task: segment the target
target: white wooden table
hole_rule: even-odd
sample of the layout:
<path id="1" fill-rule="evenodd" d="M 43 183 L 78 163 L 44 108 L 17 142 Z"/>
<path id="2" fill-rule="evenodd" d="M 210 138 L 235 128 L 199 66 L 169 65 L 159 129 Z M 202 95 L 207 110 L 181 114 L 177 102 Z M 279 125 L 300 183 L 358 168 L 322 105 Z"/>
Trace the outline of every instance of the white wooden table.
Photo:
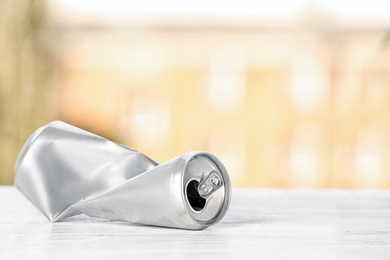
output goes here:
<path id="1" fill-rule="evenodd" d="M 0 187 L 0 259 L 158 259 L 162 258 L 171 259 L 312 259 L 390 259 L 390 191 L 299 190 L 247 189 L 234 190 L 232 202 L 229 212 L 219 224 L 202 231 L 190 231 L 134 225 L 89 218 L 85 216 L 77 216 L 63 222 L 53 224 L 43 217 L 14 187 Z"/>

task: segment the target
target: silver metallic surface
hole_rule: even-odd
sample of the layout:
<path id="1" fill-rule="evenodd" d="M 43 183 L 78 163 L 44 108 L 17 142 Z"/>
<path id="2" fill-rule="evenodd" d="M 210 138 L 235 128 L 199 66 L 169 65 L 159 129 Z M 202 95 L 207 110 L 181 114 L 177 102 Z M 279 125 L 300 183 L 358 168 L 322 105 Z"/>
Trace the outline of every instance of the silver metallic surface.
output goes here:
<path id="1" fill-rule="evenodd" d="M 60 121 L 55 121 L 37 130 L 27 141 L 20 153 L 15 165 L 15 186 L 28 199 L 51 221 L 58 221 L 81 213 L 94 217 L 123 221 L 141 224 L 199 230 L 214 224 L 223 218 L 229 206 L 231 193 L 230 181 L 226 170 L 220 161 L 211 154 L 200 152 L 189 152 L 164 163 L 158 164 L 141 153 Z"/>

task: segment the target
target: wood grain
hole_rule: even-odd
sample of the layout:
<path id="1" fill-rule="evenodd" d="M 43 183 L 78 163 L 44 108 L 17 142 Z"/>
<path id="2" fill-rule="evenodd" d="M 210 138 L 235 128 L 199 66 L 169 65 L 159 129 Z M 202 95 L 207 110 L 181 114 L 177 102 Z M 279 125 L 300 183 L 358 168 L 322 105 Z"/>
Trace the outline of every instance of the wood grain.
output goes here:
<path id="1" fill-rule="evenodd" d="M 263 189 L 234 189 L 231 208 L 221 223 L 202 231 L 191 231 L 142 226 L 116 222 L 112 222 L 80 216 L 74 217 L 64 222 L 50 224 L 14 187 L 3 187 L 0 190 L 0 259 L 114 259 L 118 258 L 167 259 L 255 259 L 388 259 L 390 255 L 390 191 L 380 190 L 373 191 L 363 190 L 354 191 L 334 190 L 285 190 Z"/>

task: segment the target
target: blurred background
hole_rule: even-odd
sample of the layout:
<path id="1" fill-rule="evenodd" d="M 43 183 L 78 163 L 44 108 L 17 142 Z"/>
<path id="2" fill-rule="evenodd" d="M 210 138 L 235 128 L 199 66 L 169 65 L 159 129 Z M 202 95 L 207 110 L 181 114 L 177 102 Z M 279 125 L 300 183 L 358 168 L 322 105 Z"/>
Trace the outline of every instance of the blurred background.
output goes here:
<path id="1" fill-rule="evenodd" d="M 15 159 L 24 142 L 37 128 L 53 120 L 62 120 L 133 148 L 161 163 L 189 150 L 202 150 L 215 154 L 227 167 L 234 187 L 379 188 L 390 188 L 390 5 L 387 1 L 317 0 L 256 0 L 161 1 L 153 0 L 134 1 L 68 0 L 43 1 L 39 0 L 0 0 L 0 184 L 12 184 Z"/>

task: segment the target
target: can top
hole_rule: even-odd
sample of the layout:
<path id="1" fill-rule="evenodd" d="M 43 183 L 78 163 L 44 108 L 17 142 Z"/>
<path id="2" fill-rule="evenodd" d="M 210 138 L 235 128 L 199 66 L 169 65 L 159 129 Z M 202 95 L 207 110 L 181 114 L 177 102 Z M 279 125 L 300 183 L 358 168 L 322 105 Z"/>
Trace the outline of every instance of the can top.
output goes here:
<path id="1" fill-rule="evenodd" d="M 206 153 L 199 153 L 188 162 L 185 169 L 183 178 L 186 203 L 187 209 L 193 219 L 205 228 L 216 223 L 221 220 L 226 213 L 230 203 L 231 189 L 229 177 L 225 168 L 221 162 L 213 155 Z"/>

